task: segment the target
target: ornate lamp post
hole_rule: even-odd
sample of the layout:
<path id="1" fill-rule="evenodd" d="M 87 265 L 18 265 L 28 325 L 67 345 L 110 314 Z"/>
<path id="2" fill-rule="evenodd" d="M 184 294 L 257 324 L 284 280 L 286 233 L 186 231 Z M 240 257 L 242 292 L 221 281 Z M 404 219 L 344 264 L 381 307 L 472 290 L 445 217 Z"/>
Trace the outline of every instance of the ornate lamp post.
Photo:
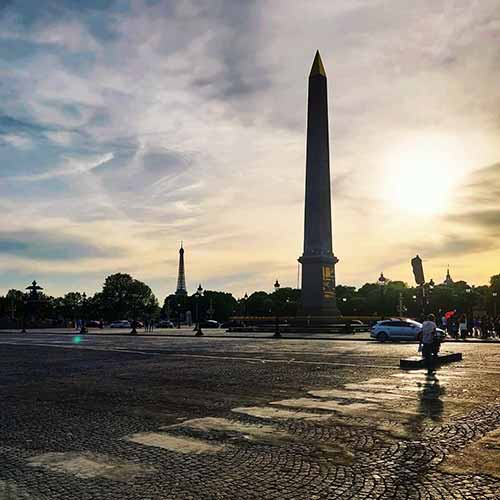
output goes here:
<path id="1" fill-rule="evenodd" d="M 427 296 L 425 300 L 425 304 L 428 306 L 430 306 L 430 302 L 432 294 L 432 292 L 435 286 L 435 283 L 432 278 L 427 285 Z"/>
<path id="2" fill-rule="evenodd" d="M 472 335 L 473 333 L 473 303 L 472 288 L 468 286 L 465 290 L 466 294 L 467 320 L 467 329 L 469 334 Z"/>
<path id="3" fill-rule="evenodd" d="M 132 335 L 136 335 L 137 333 L 136 324 L 137 326 L 137 303 L 138 295 L 134 293 L 134 294 L 130 295 L 132 296 L 132 309 L 133 307 L 132 314 L 133 315 L 132 322 L 132 329 L 130 333 Z"/>
<path id="4" fill-rule="evenodd" d="M 279 321 L 279 313 L 277 305 L 276 307 L 275 326 L 275 332 L 273 336 L 275 338 L 281 338 L 280 328 Z M 274 288 L 276 294 L 279 291 L 280 287 L 278 280 L 275 281 Z"/>
<path id="5" fill-rule="evenodd" d="M 200 282 L 198 289 L 195 294 L 196 314 L 196 322 L 197 320 L 196 331 L 195 336 L 199 337 L 204 335 L 201 326 L 199 310 L 199 302 L 201 298 L 203 295 L 203 289 Z"/>
<path id="6" fill-rule="evenodd" d="M 21 333 L 27 333 L 26 328 L 26 311 L 28 303 L 28 301 L 26 297 L 24 295 L 23 299 L 22 304 L 23 302 L 22 315 L 22 326 Z"/>
<path id="7" fill-rule="evenodd" d="M 377 281 L 377 285 L 379 285 L 381 293 L 380 296 L 381 302 L 380 307 L 381 305 L 381 316 L 383 317 L 385 314 L 385 301 L 386 287 L 389 281 L 383 274 L 383 272 L 381 272 L 380 276 Z"/>
<path id="8" fill-rule="evenodd" d="M 492 291 L 493 303 L 493 317 L 496 318 L 497 316 L 497 298 L 498 294 L 495 290 L 493 293 Z"/>
<path id="9" fill-rule="evenodd" d="M 213 301 L 211 297 L 210 299 L 209 306 L 209 310 L 208 308 L 207 312 L 209 316 L 209 319 L 211 320 L 213 319 L 213 315 L 215 311 L 215 309 L 213 307 Z"/>
<path id="10" fill-rule="evenodd" d="M 86 322 L 86 307 L 87 297 L 85 292 L 83 292 L 82 297 L 81 318 L 81 325 L 80 334 L 82 335 L 87 333 Z"/>
<path id="11" fill-rule="evenodd" d="M 244 312 L 245 318 L 248 314 L 248 295 L 246 292 L 243 298 L 244 300 Z"/>

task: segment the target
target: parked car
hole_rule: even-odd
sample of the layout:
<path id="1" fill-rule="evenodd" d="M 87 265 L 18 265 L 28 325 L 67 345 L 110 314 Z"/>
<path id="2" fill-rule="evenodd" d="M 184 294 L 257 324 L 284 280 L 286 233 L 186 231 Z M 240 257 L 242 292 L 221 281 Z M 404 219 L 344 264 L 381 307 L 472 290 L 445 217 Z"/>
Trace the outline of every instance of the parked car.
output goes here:
<path id="1" fill-rule="evenodd" d="M 370 336 L 382 342 L 389 340 L 418 340 L 422 328 L 422 324 L 416 321 L 409 319 L 392 319 L 379 321 L 371 328 Z M 437 328 L 437 332 L 443 339 L 445 335 L 444 330 Z"/>
<path id="2" fill-rule="evenodd" d="M 109 324 L 109 328 L 131 328 L 131 323 L 127 320 L 117 320 L 119 321 L 115 321 Z"/>
<path id="3" fill-rule="evenodd" d="M 230 320 L 226 322 L 225 322 L 220 325 L 220 327 L 226 329 L 233 328 L 244 327 L 245 326 L 244 322 L 236 320 Z"/>
<path id="4" fill-rule="evenodd" d="M 96 320 L 90 320 L 86 321 L 86 327 L 91 328 L 100 328 L 101 326 L 101 322 Z"/>
<path id="5" fill-rule="evenodd" d="M 361 321 L 356 319 L 346 319 L 345 322 L 344 326 L 344 330 L 346 333 L 348 332 L 355 333 L 353 332 L 365 331 L 368 329 L 368 325 L 367 325 Z"/>
<path id="6" fill-rule="evenodd" d="M 169 320 L 161 320 L 157 322 L 156 327 L 159 328 L 174 328 L 175 326 L 173 322 Z"/>
<path id="7" fill-rule="evenodd" d="M 220 326 L 220 325 L 217 321 L 213 320 L 204 320 L 206 321 L 201 321 L 200 324 L 201 328 L 219 328 Z"/>

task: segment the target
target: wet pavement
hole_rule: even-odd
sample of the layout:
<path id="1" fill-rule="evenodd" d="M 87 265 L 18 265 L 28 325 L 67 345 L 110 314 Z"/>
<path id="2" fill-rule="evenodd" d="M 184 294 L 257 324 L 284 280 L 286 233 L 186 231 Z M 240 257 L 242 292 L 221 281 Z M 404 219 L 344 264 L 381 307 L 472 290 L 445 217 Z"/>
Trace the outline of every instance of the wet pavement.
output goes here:
<path id="1" fill-rule="evenodd" d="M 429 375 L 424 370 L 400 371 L 398 359 L 416 354 L 416 344 L 381 344 L 374 342 L 281 340 L 265 339 L 142 337 L 90 335 L 84 337 L 56 334 L 34 335 L 0 335 L 0 498 L 19 499 L 336 499 L 500 499 L 500 346 L 496 344 L 449 344 L 463 352 L 464 361 L 446 366 Z"/>

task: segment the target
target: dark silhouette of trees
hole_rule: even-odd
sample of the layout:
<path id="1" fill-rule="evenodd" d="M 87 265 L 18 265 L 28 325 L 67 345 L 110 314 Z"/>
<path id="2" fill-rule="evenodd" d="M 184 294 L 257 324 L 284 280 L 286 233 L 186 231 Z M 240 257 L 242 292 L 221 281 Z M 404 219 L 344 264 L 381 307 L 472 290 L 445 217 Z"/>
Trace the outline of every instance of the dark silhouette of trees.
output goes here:
<path id="1" fill-rule="evenodd" d="M 300 290 L 283 287 L 271 293 L 257 291 L 250 294 L 247 299 L 237 300 L 230 292 L 207 290 L 202 297 L 169 295 L 165 299 L 161 310 L 156 298 L 148 285 L 125 273 L 117 273 L 106 277 L 102 290 L 87 298 L 85 304 L 85 316 L 87 320 L 99 320 L 110 321 L 122 319 L 132 320 L 135 312 L 137 319 L 169 318 L 175 321 L 190 310 L 194 321 L 195 301 L 199 300 L 200 319 L 212 318 L 223 322 L 232 316 L 244 315 L 259 316 L 291 316 L 300 315 Z M 409 286 L 401 281 L 389 281 L 384 285 L 368 282 L 358 289 L 352 286 L 338 285 L 336 289 L 338 305 L 342 314 L 348 316 L 399 316 L 400 296 L 403 304 L 403 315 L 418 318 L 421 313 L 421 289 Z M 40 326 L 65 326 L 82 318 L 83 296 L 79 291 L 70 291 L 62 297 L 53 297 L 39 292 L 37 303 L 30 303 L 30 296 L 23 290 L 10 289 L 4 296 L 0 296 L 0 328 L 18 328 L 24 316 L 29 325 L 35 322 Z M 469 313 L 475 311 L 492 313 L 495 308 L 500 309 L 500 274 L 491 276 L 489 285 L 471 286 L 464 281 L 458 281 L 452 284 L 440 284 L 426 289 L 426 310 L 440 314 L 452 310 Z"/>
<path id="2" fill-rule="evenodd" d="M 149 286 L 142 282 L 133 278 L 129 274 L 117 273 L 107 277 L 104 283 L 102 292 L 99 297 L 93 296 L 94 305 L 103 313 L 104 319 L 109 321 L 119 319 L 131 319 L 134 315 L 138 317 L 150 316 L 155 314 L 159 308 L 157 300 Z"/>

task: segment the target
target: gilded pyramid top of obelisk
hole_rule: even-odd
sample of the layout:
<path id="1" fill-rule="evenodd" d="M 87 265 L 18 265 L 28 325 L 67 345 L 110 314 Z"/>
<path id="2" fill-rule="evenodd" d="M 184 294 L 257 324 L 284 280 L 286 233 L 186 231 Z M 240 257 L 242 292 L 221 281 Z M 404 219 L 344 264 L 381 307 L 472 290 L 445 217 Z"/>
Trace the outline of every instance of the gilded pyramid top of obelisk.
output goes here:
<path id="1" fill-rule="evenodd" d="M 309 76 L 313 76 L 320 75 L 326 77 L 326 74 L 319 51 L 320 50 L 317 50 Z"/>

